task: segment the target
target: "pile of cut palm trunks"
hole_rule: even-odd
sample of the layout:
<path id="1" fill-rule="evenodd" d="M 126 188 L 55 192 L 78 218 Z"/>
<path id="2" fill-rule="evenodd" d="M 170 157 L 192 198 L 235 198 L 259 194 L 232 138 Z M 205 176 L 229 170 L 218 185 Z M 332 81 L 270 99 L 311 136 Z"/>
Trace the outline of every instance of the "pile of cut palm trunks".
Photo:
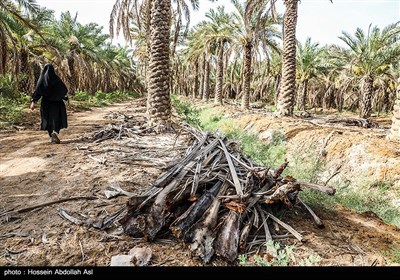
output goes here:
<path id="1" fill-rule="evenodd" d="M 323 227 L 323 223 L 308 205 L 301 201 L 298 196 L 299 192 L 304 187 L 313 188 L 333 196 L 335 190 L 329 187 L 320 185 L 301 183 L 289 176 L 280 177 L 287 166 L 287 162 L 282 163 L 280 167 L 274 170 L 255 163 L 242 155 L 236 143 L 225 138 L 214 134 L 196 132 L 196 142 L 186 152 L 183 158 L 162 174 L 144 194 L 131 197 L 128 202 L 128 212 L 120 221 L 125 232 L 134 237 L 143 237 L 150 241 L 169 231 L 177 238 L 187 243 L 194 257 L 199 258 L 206 263 L 210 261 L 215 254 L 229 261 L 235 261 L 240 253 L 250 251 L 254 246 L 272 240 L 279 228 L 283 228 L 300 241 L 304 241 L 303 236 L 289 225 L 279 219 L 275 215 L 284 208 L 291 209 L 298 203 L 308 210 L 318 226 Z"/>

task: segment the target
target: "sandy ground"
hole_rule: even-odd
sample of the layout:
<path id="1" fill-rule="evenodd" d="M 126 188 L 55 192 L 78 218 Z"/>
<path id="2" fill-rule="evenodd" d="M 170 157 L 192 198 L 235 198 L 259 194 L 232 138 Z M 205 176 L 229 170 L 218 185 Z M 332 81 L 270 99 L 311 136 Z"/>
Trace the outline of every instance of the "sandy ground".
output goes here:
<path id="1" fill-rule="evenodd" d="M 135 246 L 146 246 L 154 250 L 150 265 L 159 266 L 196 266 L 204 264 L 190 258 L 190 254 L 185 245 L 169 236 L 163 236 L 151 244 L 139 239 L 134 239 L 122 233 L 117 223 L 105 231 L 83 225 L 79 226 L 61 218 L 58 211 L 61 208 L 84 220 L 90 217 L 102 217 L 113 213 L 126 203 L 128 197 L 122 196 L 111 199 L 105 199 L 104 190 L 116 181 L 126 192 L 141 193 L 147 189 L 152 181 L 156 179 L 173 160 L 178 158 L 186 151 L 187 143 L 182 135 L 177 138 L 176 133 L 142 135 L 132 139 L 112 140 L 97 143 L 81 140 L 81 136 L 88 136 L 110 124 L 119 125 L 118 112 L 131 116 L 133 121 L 139 124 L 145 122 L 145 100 L 139 99 L 124 103 L 84 112 L 69 112 L 69 128 L 61 131 L 61 145 L 50 144 L 46 132 L 38 130 L 39 124 L 36 118 L 35 127 L 17 132 L 0 135 L 0 212 L 11 209 L 18 209 L 64 198 L 76 196 L 96 196 L 96 200 L 78 200 L 59 203 L 28 212 L 0 217 L 0 265 L 5 266 L 32 265 L 39 266 L 66 265 L 80 266 L 85 265 L 106 266 L 110 264 L 111 256 L 126 253 Z M 400 246 L 400 229 L 384 223 L 371 213 L 357 214 L 342 207 L 330 212 L 315 209 L 326 225 L 324 229 L 317 229 L 301 207 L 292 212 L 283 219 L 305 236 L 307 242 L 299 244 L 291 237 L 281 240 L 282 244 L 296 244 L 295 255 L 301 259 L 315 254 L 321 258 L 320 265 L 386 265 L 391 264 L 389 257 L 391 251 Z M 230 265 L 219 259 L 215 259 L 210 265 Z"/>

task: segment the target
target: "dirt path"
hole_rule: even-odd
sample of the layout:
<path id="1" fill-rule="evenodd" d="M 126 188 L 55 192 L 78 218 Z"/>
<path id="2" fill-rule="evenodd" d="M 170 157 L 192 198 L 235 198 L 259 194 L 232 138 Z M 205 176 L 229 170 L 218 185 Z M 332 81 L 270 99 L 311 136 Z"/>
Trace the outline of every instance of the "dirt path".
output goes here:
<path id="1" fill-rule="evenodd" d="M 96 200 L 83 200 L 60 203 L 26 213 L 0 217 L 0 265 L 109 265 L 111 256 L 126 253 L 133 247 L 139 245 L 149 246 L 153 251 L 152 265 L 203 265 L 191 258 L 184 245 L 166 236 L 151 244 L 124 235 L 117 226 L 105 231 L 72 224 L 59 216 L 58 209 L 62 208 L 75 215 L 83 218 L 104 216 L 114 212 L 127 202 L 127 197 L 121 196 L 108 200 L 104 196 L 104 190 L 111 184 L 117 182 L 124 190 L 135 193 L 142 193 L 168 164 L 184 153 L 186 148 L 184 139 L 172 133 L 167 134 L 138 136 L 134 139 L 110 140 L 99 143 L 91 143 L 77 140 L 82 136 L 88 136 L 111 123 L 118 126 L 118 118 L 113 117 L 113 112 L 122 112 L 133 117 L 133 121 L 140 123 L 145 121 L 145 100 L 141 99 L 98 109 L 92 111 L 69 114 L 69 128 L 61 131 L 62 145 L 49 144 L 46 132 L 37 130 L 29 130 L 0 136 L 0 212 L 12 208 L 17 209 L 50 201 L 73 196 L 97 196 Z M 295 253 L 300 257 L 305 257 L 311 254 L 321 256 L 321 265 L 388 265 L 387 254 L 400 244 L 400 229 L 385 224 L 374 216 L 366 214 L 360 215 L 344 209 L 338 209 L 334 212 L 316 212 L 325 220 L 326 228 L 322 230 L 315 228 L 310 219 L 303 210 L 299 209 L 285 219 L 304 235 L 309 242 L 298 244 Z M 217 259 L 211 265 L 227 265 Z M 294 239 L 287 238 L 282 243 L 294 243 Z"/>

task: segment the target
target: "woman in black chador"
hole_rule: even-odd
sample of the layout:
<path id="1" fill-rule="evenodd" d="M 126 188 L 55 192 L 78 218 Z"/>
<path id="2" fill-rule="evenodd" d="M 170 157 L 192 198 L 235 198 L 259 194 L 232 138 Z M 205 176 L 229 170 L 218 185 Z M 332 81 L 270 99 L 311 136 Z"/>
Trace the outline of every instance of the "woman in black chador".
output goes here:
<path id="1" fill-rule="evenodd" d="M 54 67 L 50 64 L 46 64 L 37 83 L 35 91 L 32 96 L 32 100 L 30 108 L 34 111 L 37 101 L 42 98 L 40 111 L 41 115 L 41 130 L 47 130 L 50 137 L 50 142 L 60 144 L 59 134 L 61 128 L 67 128 L 67 117 L 66 108 L 63 100 L 68 100 L 67 91 L 68 91 L 65 85 L 59 77 L 55 74 Z"/>

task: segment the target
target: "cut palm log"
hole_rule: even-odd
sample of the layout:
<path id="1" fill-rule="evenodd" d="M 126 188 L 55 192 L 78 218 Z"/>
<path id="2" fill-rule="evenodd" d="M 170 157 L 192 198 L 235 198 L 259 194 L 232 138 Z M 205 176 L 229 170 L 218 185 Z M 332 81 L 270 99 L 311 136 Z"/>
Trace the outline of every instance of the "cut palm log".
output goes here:
<path id="1" fill-rule="evenodd" d="M 239 216 L 235 211 L 230 211 L 225 220 L 221 228 L 217 238 L 216 247 L 216 254 L 231 262 L 236 260 L 238 254 L 239 236 Z"/>
<path id="2" fill-rule="evenodd" d="M 202 217 L 205 212 L 210 206 L 214 200 L 215 197 L 218 192 L 222 182 L 218 182 L 210 191 L 206 191 L 200 198 L 200 199 L 194 202 L 191 207 L 172 224 L 170 228 L 172 232 L 177 238 L 181 238 L 185 236 L 190 227 Z"/>
<path id="3" fill-rule="evenodd" d="M 218 213 L 221 203 L 220 199 L 214 196 L 212 203 L 208 210 L 204 214 L 202 220 L 195 225 L 192 231 L 191 236 L 191 240 L 190 249 L 193 253 L 194 256 L 199 257 L 207 264 L 211 259 L 214 254 L 214 249 L 213 244 L 216 237 L 216 233 L 215 229 L 218 219 Z M 223 193 L 225 191 L 227 184 L 224 183 L 219 193 Z"/>

